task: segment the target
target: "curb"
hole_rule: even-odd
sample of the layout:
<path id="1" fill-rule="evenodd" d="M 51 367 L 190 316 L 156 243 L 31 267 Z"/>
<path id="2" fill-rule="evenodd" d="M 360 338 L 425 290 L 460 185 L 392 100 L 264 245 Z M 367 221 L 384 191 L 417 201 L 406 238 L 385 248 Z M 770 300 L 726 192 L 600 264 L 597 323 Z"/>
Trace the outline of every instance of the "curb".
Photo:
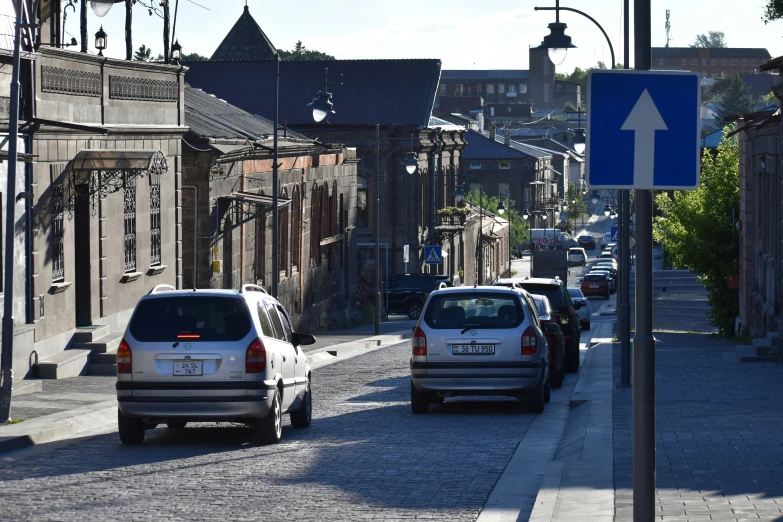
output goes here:
<path id="1" fill-rule="evenodd" d="M 412 339 L 412 332 L 407 329 L 394 332 L 329 346 L 307 354 L 308 360 L 313 370 L 368 353 L 408 340 Z"/>

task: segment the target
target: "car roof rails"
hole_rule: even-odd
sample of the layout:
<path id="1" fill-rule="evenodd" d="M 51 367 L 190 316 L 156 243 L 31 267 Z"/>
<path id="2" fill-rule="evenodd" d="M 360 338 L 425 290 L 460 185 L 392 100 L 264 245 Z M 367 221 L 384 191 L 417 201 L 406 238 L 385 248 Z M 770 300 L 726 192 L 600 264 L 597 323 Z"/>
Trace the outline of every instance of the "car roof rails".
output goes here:
<path id="1" fill-rule="evenodd" d="M 263 293 L 268 295 L 268 292 L 262 287 L 258 285 L 252 284 L 244 284 L 241 288 L 239 293 L 244 294 L 248 292 L 249 291 L 254 291 L 263 292 Z"/>
<path id="2" fill-rule="evenodd" d="M 161 292 L 168 291 L 176 291 L 176 288 L 174 286 L 166 284 L 158 284 L 147 294 L 150 295 Z"/>

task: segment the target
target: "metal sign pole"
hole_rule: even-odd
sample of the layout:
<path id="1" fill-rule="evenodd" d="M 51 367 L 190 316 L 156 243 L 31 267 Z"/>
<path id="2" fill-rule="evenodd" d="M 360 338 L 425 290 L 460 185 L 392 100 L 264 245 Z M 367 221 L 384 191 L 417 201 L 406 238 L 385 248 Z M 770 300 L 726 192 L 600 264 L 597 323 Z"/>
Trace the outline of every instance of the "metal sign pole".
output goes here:
<path id="1" fill-rule="evenodd" d="M 655 408 L 655 342 L 652 329 L 652 209 L 652 190 L 636 190 L 637 239 L 636 244 L 637 253 L 636 276 L 636 331 L 633 343 L 634 352 L 633 423 L 633 517 L 635 522 L 651 522 L 655 519 L 656 485 Z M 635 69 L 649 71 L 651 64 L 651 0 L 634 0 L 634 35 Z"/>

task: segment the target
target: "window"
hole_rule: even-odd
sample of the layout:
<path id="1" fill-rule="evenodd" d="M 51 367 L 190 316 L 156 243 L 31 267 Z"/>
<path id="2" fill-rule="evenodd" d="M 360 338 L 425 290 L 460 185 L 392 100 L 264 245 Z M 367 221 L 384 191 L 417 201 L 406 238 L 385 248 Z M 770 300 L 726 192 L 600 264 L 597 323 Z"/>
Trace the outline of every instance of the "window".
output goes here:
<path id="1" fill-rule="evenodd" d="M 458 96 L 463 96 L 464 90 L 463 85 L 461 84 L 457 84 L 455 87 L 455 95 Z"/>
<path id="2" fill-rule="evenodd" d="M 752 60 L 751 63 L 752 66 L 756 66 L 757 64 L 757 60 Z"/>
<path id="3" fill-rule="evenodd" d="M 707 73 L 702 72 L 701 74 L 702 78 L 707 78 Z"/>
<path id="4" fill-rule="evenodd" d="M 357 176 L 357 227 L 368 227 L 367 204 L 367 178 L 362 176 Z"/>
<path id="5" fill-rule="evenodd" d="M 125 273 L 135 272 L 137 267 L 136 262 L 136 176 L 126 174 L 124 182 L 124 247 L 125 269 Z"/>
<path id="6" fill-rule="evenodd" d="M 727 65 L 727 61 L 725 60 L 721 60 L 721 66 L 725 66 Z"/>
<path id="7" fill-rule="evenodd" d="M 281 279 L 287 274 L 288 262 L 289 232 L 290 234 L 289 223 L 289 216 L 290 206 L 279 207 L 279 219 L 278 223 L 280 228 L 278 248 L 278 267 Z M 284 187 L 280 196 L 281 197 L 287 199 L 288 197 L 287 191 Z"/>
<path id="8" fill-rule="evenodd" d="M 494 117 L 495 115 L 495 108 L 494 106 L 490 106 L 490 117 Z"/>
<path id="9" fill-rule="evenodd" d="M 261 214 L 256 219 L 257 228 L 256 233 L 256 243 L 257 249 L 256 256 L 256 278 L 260 283 L 263 286 L 265 279 L 266 255 L 266 237 L 267 229 L 266 225 L 267 219 L 266 214 Z M 259 193 L 263 195 L 263 191 Z"/>
<path id="10" fill-rule="evenodd" d="M 717 60 L 713 59 L 712 59 L 710 63 L 711 63 L 712 66 L 716 66 L 717 64 Z"/>
<path id="11" fill-rule="evenodd" d="M 505 85 L 504 83 L 500 83 L 499 86 L 499 91 L 497 91 L 501 94 L 505 93 Z"/>
<path id="12" fill-rule="evenodd" d="M 743 59 L 741 62 L 742 67 L 743 66 L 746 66 L 747 64 L 747 60 Z"/>
<path id="13" fill-rule="evenodd" d="M 487 94 L 494 94 L 494 85 L 492 84 L 487 84 L 486 89 Z"/>
<path id="14" fill-rule="evenodd" d="M 439 95 L 443 96 L 444 95 L 446 94 L 446 85 L 444 84 L 440 84 L 439 87 Z"/>
<path id="15" fill-rule="evenodd" d="M 731 61 L 731 65 L 733 66 L 737 66 L 737 60 L 735 59 Z"/>
<path id="16" fill-rule="evenodd" d="M 762 62 L 761 63 L 762 65 L 767 63 L 767 60 L 765 59 L 760 61 Z"/>
<path id="17" fill-rule="evenodd" d="M 658 61 L 658 65 L 664 65 L 664 60 L 663 58 L 659 58 Z"/>
<path id="18" fill-rule="evenodd" d="M 692 59 L 691 61 L 691 65 L 697 65 L 697 61 L 696 59 Z"/>
<path id="19" fill-rule="evenodd" d="M 151 266 L 157 266 L 161 265 L 161 226 L 160 173 L 150 173 L 149 177 L 150 187 L 150 246 L 150 262 Z"/>
<path id="20" fill-rule="evenodd" d="M 50 211 L 52 227 L 52 282 L 60 282 L 65 280 L 64 271 L 64 204 L 63 206 L 64 190 L 63 185 L 52 185 L 51 207 Z"/>
<path id="21" fill-rule="evenodd" d="M 292 237 L 291 258 L 292 272 L 297 272 L 300 264 L 301 250 L 301 236 L 302 232 L 301 213 L 301 194 L 298 186 L 295 186 L 293 191 L 292 208 Z"/>
<path id="22" fill-rule="evenodd" d="M 292 328 L 287 315 L 283 308 L 277 305 L 275 305 L 281 321 L 285 335 L 289 343 L 292 342 Z"/>
<path id="23" fill-rule="evenodd" d="M 262 332 L 265 337 L 271 338 L 275 337 L 274 331 L 268 314 L 264 306 L 263 302 L 258 302 L 257 313 L 262 328 Z"/>
<path id="24" fill-rule="evenodd" d="M 319 264 L 320 256 L 319 233 L 320 227 L 320 188 L 314 184 L 311 198 L 310 231 L 310 258 L 311 266 L 315 266 Z M 365 179 L 364 200 L 364 205 L 363 209 L 364 215 L 364 226 L 367 227 L 366 215 L 367 217 L 366 200 L 366 178 L 357 177 L 357 179 Z M 357 204 L 357 215 L 362 215 L 362 207 Z"/>
<path id="25" fill-rule="evenodd" d="M 286 333 L 283 327 L 280 317 L 272 303 L 264 302 L 265 308 L 266 308 L 275 333 L 275 338 L 281 341 L 290 342 L 290 339 L 286 339 Z"/>
<path id="26" fill-rule="evenodd" d="M 684 59 L 684 57 L 681 61 L 681 65 L 686 65 L 687 63 L 687 59 Z"/>
<path id="27" fill-rule="evenodd" d="M 503 170 L 507 170 L 510 169 L 510 161 L 500 161 L 499 164 L 499 169 Z"/>
<path id="28" fill-rule="evenodd" d="M 519 93 L 522 94 L 526 94 L 527 92 L 527 84 L 525 83 L 520 83 L 519 86 Z"/>
<path id="29" fill-rule="evenodd" d="M 717 77 L 716 73 L 712 73 L 711 76 L 711 78 L 715 78 Z"/>
<path id="30" fill-rule="evenodd" d="M 498 195 L 502 198 L 506 198 L 509 196 L 510 192 L 509 184 L 507 183 L 499 183 L 498 186 Z"/>
<path id="31" fill-rule="evenodd" d="M 320 242 L 328 237 L 329 237 L 330 215 L 331 209 L 328 184 L 325 182 L 321 190 L 321 200 L 320 207 L 321 213 L 320 218 L 319 248 L 320 256 L 318 260 L 319 267 L 325 259 L 327 254 L 327 250 L 321 248 Z"/>
<path id="32" fill-rule="evenodd" d="M 726 73 L 722 71 L 721 73 L 721 77 L 724 78 L 725 78 L 726 74 Z"/>
<path id="33" fill-rule="evenodd" d="M 516 93 L 516 85 L 514 84 L 509 84 L 508 92 L 511 93 Z"/>
<path id="34" fill-rule="evenodd" d="M 477 84 L 476 87 L 476 93 L 478 94 L 482 94 L 483 88 L 483 84 Z"/>
<path id="35" fill-rule="evenodd" d="M 480 170 L 481 168 L 481 162 L 479 161 L 471 161 L 470 164 L 470 169 L 473 170 Z"/>
<path id="36" fill-rule="evenodd" d="M 531 206 L 531 189 L 529 188 L 525 188 L 524 191 L 524 204 L 526 209 L 529 209 Z"/>
<path id="37" fill-rule="evenodd" d="M 702 59 L 701 61 L 701 65 L 704 66 L 708 65 L 707 64 L 707 60 L 706 59 Z"/>

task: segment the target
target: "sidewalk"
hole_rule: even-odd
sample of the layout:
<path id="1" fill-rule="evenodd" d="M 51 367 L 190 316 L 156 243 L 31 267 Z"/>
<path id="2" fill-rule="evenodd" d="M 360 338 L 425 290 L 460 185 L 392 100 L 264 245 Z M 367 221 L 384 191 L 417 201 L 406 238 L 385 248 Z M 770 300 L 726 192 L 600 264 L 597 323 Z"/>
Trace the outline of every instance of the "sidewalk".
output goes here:
<path id="1" fill-rule="evenodd" d="M 59 440 L 80 433 L 117 423 L 116 376 L 80 376 L 72 378 L 55 380 L 41 380 L 42 391 L 12 397 L 12 417 L 23 421 L 15 424 L 0 424 L 0 454 L 37 444 Z M 349 330 L 315 333 L 317 342 L 305 349 L 312 368 L 318 368 L 397 343 L 411 338 L 414 321 L 393 316 L 389 321 L 381 323 L 381 335 L 374 336 L 374 325 L 365 325 Z"/>

